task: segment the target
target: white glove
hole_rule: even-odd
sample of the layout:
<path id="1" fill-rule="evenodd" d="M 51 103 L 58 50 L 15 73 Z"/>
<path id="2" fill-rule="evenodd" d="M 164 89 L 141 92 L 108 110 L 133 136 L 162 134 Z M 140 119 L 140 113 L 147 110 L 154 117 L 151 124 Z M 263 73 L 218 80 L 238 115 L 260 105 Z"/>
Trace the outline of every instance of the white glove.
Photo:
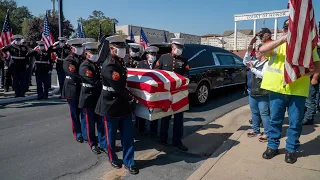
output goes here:
<path id="1" fill-rule="evenodd" d="M 48 74 L 51 74 L 52 72 L 53 71 L 49 71 Z"/>
<path id="2" fill-rule="evenodd" d="M 52 45 L 54 46 L 58 46 L 59 44 L 59 42 L 56 42 Z"/>

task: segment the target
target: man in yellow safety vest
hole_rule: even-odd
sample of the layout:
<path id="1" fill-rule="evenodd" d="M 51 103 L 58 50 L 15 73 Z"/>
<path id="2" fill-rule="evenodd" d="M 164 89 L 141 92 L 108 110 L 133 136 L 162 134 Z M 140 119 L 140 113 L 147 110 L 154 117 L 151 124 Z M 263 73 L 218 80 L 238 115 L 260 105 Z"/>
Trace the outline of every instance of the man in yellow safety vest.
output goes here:
<path id="1" fill-rule="evenodd" d="M 267 67 L 264 73 L 263 82 L 262 80 L 261 88 L 269 91 L 270 109 L 270 126 L 267 150 L 263 154 L 263 158 L 270 159 L 279 154 L 278 148 L 280 143 L 281 133 L 286 109 L 288 108 L 289 127 L 287 131 L 286 150 L 285 161 L 292 164 L 297 161 L 297 157 L 295 153 L 300 145 L 299 139 L 302 131 L 302 123 L 305 107 L 306 97 L 308 97 L 310 82 L 310 75 L 319 72 L 320 61 L 316 47 L 313 52 L 313 56 L 315 67 L 311 72 L 291 83 L 283 87 L 284 81 L 284 67 L 286 56 L 286 44 L 288 28 L 288 20 L 286 20 L 284 24 L 284 36 L 276 40 L 265 44 L 258 50 L 262 53 L 267 53 L 272 52 L 272 54 Z"/>

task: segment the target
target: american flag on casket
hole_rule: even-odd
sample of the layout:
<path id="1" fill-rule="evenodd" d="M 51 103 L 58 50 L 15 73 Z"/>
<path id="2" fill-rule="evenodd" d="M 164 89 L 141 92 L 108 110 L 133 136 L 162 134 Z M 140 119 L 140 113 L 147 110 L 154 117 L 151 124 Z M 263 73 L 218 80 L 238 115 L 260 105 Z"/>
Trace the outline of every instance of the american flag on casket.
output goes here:
<path id="1" fill-rule="evenodd" d="M 139 103 L 138 104 L 135 111 L 135 115 L 144 119 L 153 120 L 161 118 L 167 116 L 172 115 L 176 113 L 185 111 L 189 109 L 188 90 L 189 79 L 173 72 L 162 70 L 140 69 L 136 69 L 128 68 L 128 72 L 127 87 L 133 94 L 137 99 Z"/>

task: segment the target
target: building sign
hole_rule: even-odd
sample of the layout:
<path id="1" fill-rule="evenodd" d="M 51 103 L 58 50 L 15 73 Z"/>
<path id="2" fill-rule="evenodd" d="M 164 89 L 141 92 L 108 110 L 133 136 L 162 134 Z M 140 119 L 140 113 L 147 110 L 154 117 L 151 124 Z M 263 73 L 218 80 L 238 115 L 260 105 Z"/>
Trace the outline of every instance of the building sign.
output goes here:
<path id="1" fill-rule="evenodd" d="M 288 17 L 289 15 L 289 10 L 287 9 L 283 10 L 281 10 L 266 12 L 255 13 L 245 14 L 234 15 L 234 20 L 237 21 L 253 20 L 258 19 L 276 18 L 283 17 Z"/>

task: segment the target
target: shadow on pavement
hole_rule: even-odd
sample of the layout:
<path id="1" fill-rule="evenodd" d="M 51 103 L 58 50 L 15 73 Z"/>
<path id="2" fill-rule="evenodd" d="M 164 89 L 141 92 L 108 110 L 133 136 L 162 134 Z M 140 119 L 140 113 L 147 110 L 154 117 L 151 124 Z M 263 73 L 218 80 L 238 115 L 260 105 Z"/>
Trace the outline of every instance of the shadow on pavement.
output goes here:
<path id="1" fill-rule="evenodd" d="M 200 112 L 212 110 L 217 108 L 235 101 L 242 98 L 246 97 L 248 95 L 243 93 L 244 91 L 242 87 L 240 86 L 236 86 L 234 87 L 230 87 L 219 89 L 213 90 L 211 93 L 210 99 L 206 104 L 202 106 L 198 106 L 191 102 L 191 107 L 189 111 L 186 112 Z"/>
<path id="2" fill-rule="evenodd" d="M 33 107 L 50 106 L 57 105 L 66 104 L 66 101 L 58 98 L 49 98 L 48 100 L 44 100 L 32 101 L 19 102 L 12 104 L 0 105 L 0 109 L 11 108 L 24 108 Z"/>

